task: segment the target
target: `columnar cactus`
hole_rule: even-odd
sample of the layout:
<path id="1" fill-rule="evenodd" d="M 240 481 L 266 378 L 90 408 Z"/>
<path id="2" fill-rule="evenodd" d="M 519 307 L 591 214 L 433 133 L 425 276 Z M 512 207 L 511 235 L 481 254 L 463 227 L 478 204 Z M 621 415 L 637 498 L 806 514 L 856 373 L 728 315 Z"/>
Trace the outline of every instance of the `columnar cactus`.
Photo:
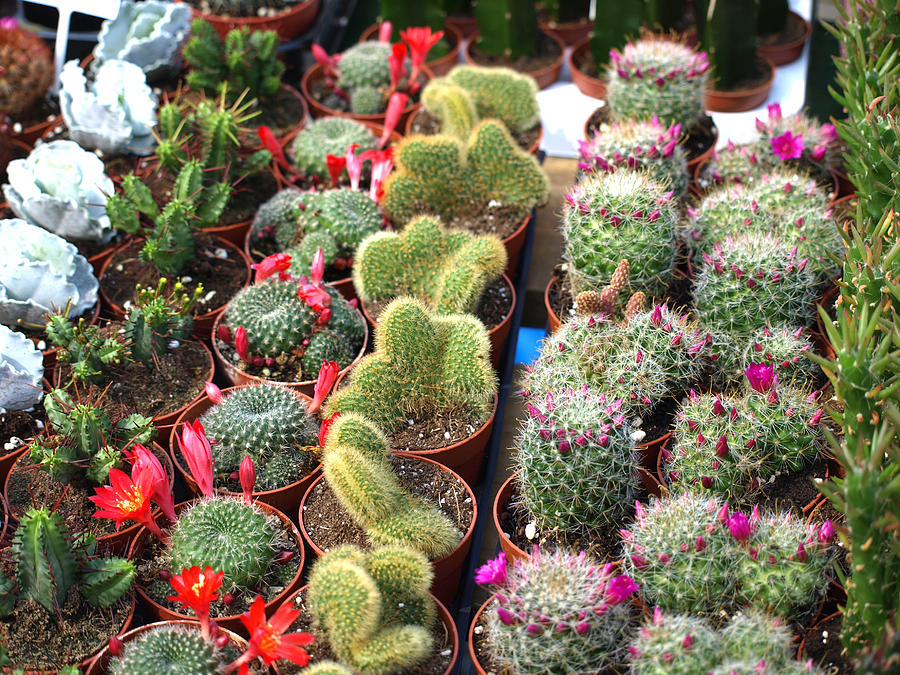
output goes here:
<path id="1" fill-rule="evenodd" d="M 375 337 L 375 352 L 363 358 L 349 374 L 349 382 L 330 397 L 326 405 L 326 413 L 355 411 L 363 414 L 388 433 L 405 423 L 410 414 L 426 414 L 448 408 L 466 409 L 477 422 L 488 419 L 497 385 L 496 378 L 488 359 L 489 345 L 486 328 L 475 317 L 468 315 L 443 316 L 431 313 L 420 301 L 412 298 L 398 298 L 390 303 L 381 315 Z"/>
<path id="2" fill-rule="evenodd" d="M 434 646 L 430 631 L 436 619 L 435 604 L 428 594 L 432 578 L 431 566 L 423 556 L 405 547 L 389 546 L 366 553 L 346 545 L 328 552 L 317 561 L 310 575 L 308 597 L 311 611 L 336 657 L 355 672 L 365 675 L 403 671 L 425 660 Z M 333 674 L 350 673 L 349 669 L 340 664 L 327 662 L 311 666 L 310 672 Z"/>
<path id="3" fill-rule="evenodd" d="M 635 42 L 629 42 L 620 52 L 617 48 L 611 51 L 607 73 L 609 81 L 607 95 L 612 117 L 615 121 L 634 120 L 648 120 L 656 114 L 663 125 L 681 124 L 688 130 L 704 113 L 704 94 L 709 66 L 706 53 L 699 53 L 685 45 L 667 38 L 647 37 Z"/>
<path id="4" fill-rule="evenodd" d="M 15 18 L 5 16 L 0 24 L 0 115 L 17 116 L 26 111 L 46 94 L 54 78 L 55 70 L 50 50 L 38 35 L 24 29 Z"/>
<path id="5" fill-rule="evenodd" d="M 717 89 L 727 90 L 757 75 L 758 69 L 756 52 L 757 44 L 755 27 L 758 19 L 759 2 L 746 3 L 741 0 L 697 0 L 693 6 L 699 41 L 704 53 L 708 53 Z"/>
<path id="6" fill-rule="evenodd" d="M 512 60 L 524 55 L 533 55 L 537 52 L 538 38 L 538 25 L 535 4 L 527 0 L 482 0 L 472 5 L 480 33 L 478 47 L 483 53 Z"/>
<path id="7" fill-rule="evenodd" d="M 200 418 L 208 437 L 217 441 L 211 447 L 217 474 L 227 476 L 238 470 L 243 458 L 248 456 L 253 460 L 256 470 L 256 490 L 270 490 L 286 486 L 299 480 L 308 473 L 316 461 L 310 452 L 317 444 L 318 421 L 307 412 L 307 406 L 298 396 L 281 386 L 264 384 L 237 389 L 207 411 Z"/>
<path id="8" fill-rule="evenodd" d="M 586 387 L 578 390 L 569 389 L 531 397 L 527 407 L 529 414 L 521 424 L 517 441 L 516 463 L 521 469 L 519 484 L 526 506 L 541 527 L 564 531 L 596 528 L 618 522 L 633 498 L 637 459 L 630 426 L 614 405 L 608 405 L 604 395 L 595 396 Z"/>
<path id="9" fill-rule="evenodd" d="M 800 389 L 807 389 L 816 385 L 823 375 L 820 367 L 807 357 L 813 346 L 802 327 L 794 329 L 785 327 L 773 328 L 764 327 L 741 341 L 721 341 L 712 347 L 719 356 L 716 376 L 719 383 L 726 387 L 743 381 L 746 369 L 753 363 L 762 363 L 774 367 L 780 381 Z"/>
<path id="10" fill-rule="evenodd" d="M 316 177 L 322 181 L 328 180 L 329 176 L 326 159 L 329 154 L 342 158 L 350 145 L 359 145 L 359 153 L 375 148 L 376 142 L 375 136 L 365 125 L 352 119 L 341 117 L 325 117 L 311 122 L 297 134 L 291 146 L 291 157 L 296 168 L 303 176 Z"/>
<path id="11" fill-rule="evenodd" d="M 664 609 L 712 617 L 737 610 L 746 605 L 768 610 L 780 616 L 795 615 L 813 609 L 826 590 L 836 549 L 830 544 L 835 532 L 830 522 L 805 524 L 790 513 L 760 513 L 755 508 L 749 517 L 740 511 L 730 512 L 728 503 L 692 493 L 685 493 L 661 499 L 652 499 L 648 508 L 636 502 L 637 518 L 630 528 L 622 531 L 626 571 L 640 584 L 645 600 Z"/>
<path id="12" fill-rule="evenodd" d="M 595 171 L 603 173 L 612 173 L 621 168 L 645 172 L 652 183 L 674 190 L 676 197 L 683 197 L 688 185 L 687 161 L 685 153 L 679 144 L 681 129 L 680 123 L 664 129 L 655 116 L 649 121 L 626 120 L 613 124 L 607 128 L 596 130 L 591 141 L 579 140 L 579 150 L 581 157 L 580 168 L 586 171 Z"/>
<path id="13" fill-rule="evenodd" d="M 324 476 L 329 486 L 345 509 L 364 530 L 373 545 L 392 545 L 405 546 L 420 552 L 432 560 L 448 555 L 459 543 L 460 534 L 446 516 L 433 505 L 411 493 L 401 485 L 393 472 L 388 442 L 373 422 L 356 413 L 346 413 L 337 418 L 328 433 L 322 459 Z"/>
<path id="14" fill-rule="evenodd" d="M 43 355 L 24 334 L 13 331 L 0 323 L 0 411 L 28 410 L 38 404 L 42 399 Z"/>
<path id="15" fill-rule="evenodd" d="M 214 644 L 204 638 L 198 630 L 175 625 L 158 626 L 145 632 L 135 640 L 125 645 L 121 654 L 110 662 L 108 672 L 112 675 L 153 675 L 166 672 L 191 673 L 195 675 L 218 675 L 223 672 L 225 664 L 221 660 Z"/>
<path id="16" fill-rule="evenodd" d="M 496 593 L 493 603 L 485 610 L 485 644 L 492 658 L 508 667 L 509 672 L 525 675 L 551 672 L 598 673 L 622 667 L 626 659 L 621 637 L 631 624 L 632 610 L 629 600 L 639 588 L 629 576 L 615 574 L 614 564 L 601 565 L 583 552 L 576 555 L 565 551 L 547 553 L 535 547 L 529 560 L 507 564 L 503 553 L 476 571 L 476 582 L 487 585 Z"/>
<path id="17" fill-rule="evenodd" d="M 678 210 L 673 198 L 674 193 L 663 185 L 651 182 L 647 176 L 631 171 L 618 171 L 613 173 L 593 175 L 576 184 L 566 198 L 563 223 L 563 234 L 565 241 L 564 257 L 569 263 L 569 274 L 574 292 L 594 290 L 608 282 L 621 259 L 630 260 L 630 287 L 659 298 L 666 289 L 672 276 L 676 246 L 675 231 L 678 219 Z"/>
<path id="18" fill-rule="evenodd" d="M 719 338 L 726 339 L 736 336 L 746 339 L 766 325 L 807 325 L 812 318 L 815 278 L 808 266 L 809 258 L 799 255 L 797 246 L 791 248 L 769 234 L 751 233 L 734 238 L 728 237 L 714 244 L 710 254 L 703 252 L 703 263 L 697 273 L 693 294 L 693 304 L 699 321 Z"/>
<path id="19" fill-rule="evenodd" d="M 401 233 L 383 232 L 369 237 L 359 246 L 354 267 L 354 283 L 360 298 L 366 302 L 389 299 L 403 295 L 412 295 L 424 301 L 435 311 L 448 314 L 473 311 L 485 287 L 499 277 L 506 265 L 507 257 L 502 241 L 495 236 L 485 235 L 477 236 L 461 230 L 443 230 L 437 218 L 422 216 L 412 220 Z"/>
<path id="20" fill-rule="evenodd" d="M 432 213 L 446 220 L 480 211 L 491 201 L 520 210 L 524 214 L 548 200 L 548 179 L 534 157 L 519 148 L 501 123 L 493 120 L 484 120 L 476 126 L 467 142 L 445 134 L 409 137 L 396 146 L 394 152 L 395 169 L 385 182 L 382 207 L 395 225 L 403 226 L 418 214 Z"/>

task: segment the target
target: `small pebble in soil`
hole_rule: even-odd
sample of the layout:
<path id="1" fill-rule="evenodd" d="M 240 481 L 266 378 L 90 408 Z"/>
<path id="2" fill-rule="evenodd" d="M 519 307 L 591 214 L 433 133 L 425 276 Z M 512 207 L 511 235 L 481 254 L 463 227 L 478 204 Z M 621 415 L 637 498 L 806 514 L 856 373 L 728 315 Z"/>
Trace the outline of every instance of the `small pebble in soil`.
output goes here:
<path id="1" fill-rule="evenodd" d="M 213 250 L 213 254 L 217 257 L 221 259 L 228 259 L 228 252 L 223 248 L 217 248 Z"/>
<path id="2" fill-rule="evenodd" d="M 181 343 L 177 340 L 173 340 L 175 339 L 169 341 L 168 346 L 169 349 L 176 349 L 180 344 Z"/>
<path id="3" fill-rule="evenodd" d="M 484 629 L 483 626 L 477 625 L 474 629 L 474 633 L 478 635 L 482 634 Z"/>
<path id="4" fill-rule="evenodd" d="M 444 434 L 444 438 L 446 439 L 450 439 L 451 435 L 448 431 L 445 431 Z"/>
<path id="5" fill-rule="evenodd" d="M 16 133 L 21 133 L 23 130 L 22 124 L 18 122 L 17 122 L 13 124 L 13 131 Z"/>
<path id="6" fill-rule="evenodd" d="M 193 281 L 192 277 L 190 276 L 184 276 L 180 279 L 184 283 L 189 283 Z"/>
<path id="7" fill-rule="evenodd" d="M 525 528 L 525 535 L 527 539 L 532 540 L 536 535 L 536 524 L 533 522 L 529 522 Z"/>
<path id="8" fill-rule="evenodd" d="M 46 349 L 47 347 L 46 342 L 43 340 L 39 340 L 37 343 L 37 348 L 42 351 Z"/>
<path id="9" fill-rule="evenodd" d="M 639 430 L 635 430 L 637 431 L 632 432 L 631 436 L 632 440 L 636 443 L 640 443 L 646 435 L 645 431 Z"/>
<path id="10" fill-rule="evenodd" d="M 116 267 L 116 271 L 120 271 L 119 272 L 123 271 L 123 265 L 121 264 L 117 264 Z"/>

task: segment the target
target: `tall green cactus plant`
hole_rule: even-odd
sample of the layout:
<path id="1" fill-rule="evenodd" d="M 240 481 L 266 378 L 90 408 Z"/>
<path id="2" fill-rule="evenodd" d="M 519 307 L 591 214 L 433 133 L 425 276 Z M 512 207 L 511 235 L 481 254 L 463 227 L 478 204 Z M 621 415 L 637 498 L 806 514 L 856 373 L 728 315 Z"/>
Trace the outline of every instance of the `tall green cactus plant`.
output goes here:
<path id="1" fill-rule="evenodd" d="M 488 55 L 512 59 L 536 53 L 538 44 L 538 30 L 536 9 L 533 0 L 473 0 L 474 13 L 480 30 L 478 49 Z"/>
<path id="2" fill-rule="evenodd" d="M 687 0 L 646 0 L 645 13 L 646 21 L 650 26 L 661 28 L 663 32 L 675 29 L 677 25 L 684 16 L 687 10 Z"/>
<path id="3" fill-rule="evenodd" d="M 380 0 L 380 19 L 391 22 L 395 32 L 394 39 L 399 37 L 399 31 L 414 27 L 430 27 L 434 32 L 443 29 L 446 16 L 446 12 L 441 0 Z"/>
<path id="4" fill-rule="evenodd" d="M 785 28 L 789 10 L 789 4 L 788 0 L 759 0 L 759 13 L 757 27 L 757 34 L 763 36 L 780 34 Z"/>
<path id="5" fill-rule="evenodd" d="M 757 58 L 756 53 L 757 42 L 754 28 L 757 24 L 760 0 L 694 0 L 694 12 L 701 46 L 709 54 L 717 89 L 726 90 L 756 75 Z"/>
<path id="6" fill-rule="evenodd" d="M 625 44 L 626 40 L 637 35 L 641 27 L 643 18 L 643 8 L 641 2 L 620 2 L 616 0 L 608 0 L 597 5 L 593 29 L 590 36 L 590 45 L 591 55 L 596 69 L 600 73 L 603 65 L 608 61 L 610 50 L 620 48 Z"/>

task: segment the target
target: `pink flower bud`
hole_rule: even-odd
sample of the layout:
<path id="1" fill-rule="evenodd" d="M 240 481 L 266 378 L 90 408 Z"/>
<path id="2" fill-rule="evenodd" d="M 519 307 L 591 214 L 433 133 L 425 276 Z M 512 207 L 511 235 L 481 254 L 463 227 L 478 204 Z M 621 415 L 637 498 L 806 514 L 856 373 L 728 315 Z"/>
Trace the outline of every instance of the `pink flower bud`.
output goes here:
<path id="1" fill-rule="evenodd" d="M 729 453 L 729 448 L 726 436 L 722 435 L 716 444 L 715 449 L 716 454 L 720 457 L 726 457 Z"/>
<path id="2" fill-rule="evenodd" d="M 827 543 L 831 542 L 835 535 L 835 530 L 832 522 L 830 519 L 824 521 L 818 532 L 817 538 L 820 543 Z"/>
<path id="3" fill-rule="evenodd" d="M 707 542 L 702 536 L 698 536 L 695 542 L 695 550 L 698 552 L 705 550 L 707 546 Z"/>
<path id="4" fill-rule="evenodd" d="M 690 651 L 693 644 L 693 637 L 689 634 L 684 637 L 682 644 L 682 648 L 686 651 Z"/>
<path id="5" fill-rule="evenodd" d="M 744 513 L 737 511 L 726 522 L 729 531 L 734 538 L 741 542 L 746 542 L 751 535 L 749 521 Z"/>
<path id="6" fill-rule="evenodd" d="M 805 562 L 808 558 L 808 554 L 802 542 L 798 546 L 796 555 L 796 559 L 800 562 Z"/>
<path id="7" fill-rule="evenodd" d="M 713 479 L 709 476 L 702 476 L 701 479 L 701 485 L 706 489 L 710 489 L 713 485 Z"/>
<path id="8" fill-rule="evenodd" d="M 116 636 L 113 636 L 109 638 L 108 648 L 109 652 L 112 656 L 117 657 L 122 653 L 123 645 L 122 641 Z"/>
<path id="9" fill-rule="evenodd" d="M 501 622 L 505 625 L 511 625 L 515 622 L 515 618 L 513 614 L 506 609 L 502 607 L 497 607 L 497 615 Z"/>
<path id="10" fill-rule="evenodd" d="M 222 403 L 224 399 L 220 388 L 212 382 L 207 381 L 205 384 L 205 391 L 208 397 L 213 404 L 218 405 Z"/>

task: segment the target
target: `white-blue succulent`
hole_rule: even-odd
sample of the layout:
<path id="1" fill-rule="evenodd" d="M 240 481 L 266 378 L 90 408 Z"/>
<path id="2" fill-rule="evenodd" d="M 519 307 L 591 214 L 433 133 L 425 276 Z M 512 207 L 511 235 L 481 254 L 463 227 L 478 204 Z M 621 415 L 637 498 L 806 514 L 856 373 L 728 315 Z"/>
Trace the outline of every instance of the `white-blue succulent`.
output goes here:
<path id="1" fill-rule="evenodd" d="M 0 412 L 11 410 L 24 410 L 32 408 L 39 403 L 42 397 L 43 355 L 25 335 L 0 324 Z"/>

